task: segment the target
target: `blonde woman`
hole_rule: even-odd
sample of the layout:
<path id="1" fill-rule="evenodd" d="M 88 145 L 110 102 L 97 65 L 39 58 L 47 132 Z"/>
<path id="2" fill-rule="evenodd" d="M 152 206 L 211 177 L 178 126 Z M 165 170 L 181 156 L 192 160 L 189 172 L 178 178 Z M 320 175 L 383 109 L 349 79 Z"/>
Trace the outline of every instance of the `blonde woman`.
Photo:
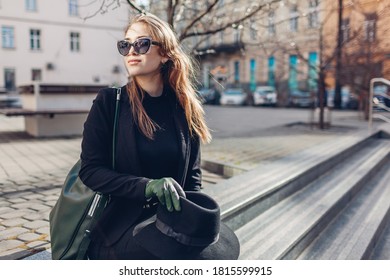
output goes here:
<path id="1" fill-rule="evenodd" d="M 142 259 L 154 258 L 154 256 L 141 252 L 132 239 L 131 226 L 155 214 L 157 203 L 164 204 L 168 211 L 180 211 L 180 197 L 185 195 L 184 191 L 199 191 L 201 186 L 200 153 L 200 142 L 208 143 L 212 138 L 204 119 L 204 112 L 198 100 L 192 83 L 194 73 L 190 58 L 182 50 L 174 33 L 167 23 L 152 15 L 141 14 L 132 19 L 125 32 L 125 38 L 117 43 L 118 50 L 123 57 L 131 81 L 122 88 L 116 148 L 116 170 L 111 170 L 111 147 L 113 123 L 115 107 L 115 89 L 108 88 L 100 91 L 95 99 L 84 127 L 81 156 L 82 166 L 79 175 L 84 184 L 96 191 L 111 195 L 111 199 L 91 236 L 92 240 L 88 253 L 89 259 L 128 259 L 136 257 Z"/>

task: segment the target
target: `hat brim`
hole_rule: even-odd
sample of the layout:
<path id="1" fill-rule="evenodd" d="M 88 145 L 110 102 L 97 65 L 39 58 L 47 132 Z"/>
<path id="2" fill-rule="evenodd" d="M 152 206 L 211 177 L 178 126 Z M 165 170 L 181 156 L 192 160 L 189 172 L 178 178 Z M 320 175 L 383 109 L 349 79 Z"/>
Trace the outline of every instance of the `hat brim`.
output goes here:
<path id="1" fill-rule="evenodd" d="M 238 259 L 240 251 L 240 246 L 237 237 L 231 229 L 221 222 L 218 241 L 210 245 L 201 247 L 195 246 L 190 246 L 179 243 L 174 239 L 163 234 L 156 228 L 155 223 L 150 223 L 134 235 L 134 239 L 140 246 L 160 259 L 171 260 L 178 260 L 182 259 L 193 260 L 234 260 Z"/>

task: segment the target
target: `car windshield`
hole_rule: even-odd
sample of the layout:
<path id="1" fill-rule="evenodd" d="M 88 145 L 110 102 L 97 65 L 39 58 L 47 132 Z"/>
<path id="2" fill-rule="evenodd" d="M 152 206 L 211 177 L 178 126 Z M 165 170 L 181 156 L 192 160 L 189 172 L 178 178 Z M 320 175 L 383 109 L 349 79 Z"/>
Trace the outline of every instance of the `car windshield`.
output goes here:
<path id="1" fill-rule="evenodd" d="M 242 91 L 238 89 L 229 89 L 225 91 L 224 94 L 229 95 L 241 95 L 242 93 Z"/>
<path id="2" fill-rule="evenodd" d="M 307 92 L 295 91 L 291 93 L 293 94 L 291 95 L 296 96 L 308 97 L 311 95 Z"/>
<path id="3" fill-rule="evenodd" d="M 260 94 L 265 94 L 272 93 L 275 91 L 268 89 L 266 90 L 258 90 L 257 92 Z"/>
<path id="4" fill-rule="evenodd" d="M 202 89 L 198 91 L 200 94 L 207 94 L 211 91 L 208 89 Z"/>

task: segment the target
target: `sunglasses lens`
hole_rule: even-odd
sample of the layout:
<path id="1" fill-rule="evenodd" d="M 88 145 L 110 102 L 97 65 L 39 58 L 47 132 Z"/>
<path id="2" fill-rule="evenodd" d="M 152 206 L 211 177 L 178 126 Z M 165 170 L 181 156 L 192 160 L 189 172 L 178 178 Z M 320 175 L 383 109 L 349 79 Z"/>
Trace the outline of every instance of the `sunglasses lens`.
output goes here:
<path id="1" fill-rule="evenodd" d="M 136 40 L 133 44 L 135 52 L 139 54 L 143 54 L 147 53 L 151 45 L 151 43 L 150 39 L 144 38 L 145 39 L 140 39 Z"/>
<path id="2" fill-rule="evenodd" d="M 125 56 L 129 53 L 131 46 L 132 45 L 128 42 L 124 40 L 117 42 L 117 47 L 120 54 L 124 56 Z"/>

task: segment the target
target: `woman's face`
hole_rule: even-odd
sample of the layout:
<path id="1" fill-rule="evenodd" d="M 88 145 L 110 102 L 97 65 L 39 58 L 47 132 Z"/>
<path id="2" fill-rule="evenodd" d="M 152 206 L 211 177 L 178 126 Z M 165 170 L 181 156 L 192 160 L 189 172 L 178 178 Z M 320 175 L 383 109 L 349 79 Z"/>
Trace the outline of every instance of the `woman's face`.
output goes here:
<path id="1" fill-rule="evenodd" d="M 159 46 L 151 45 L 150 50 L 145 54 L 137 54 L 132 46 L 129 52 L 124 58 L 126 67 L 129 75 L 133 77 L 138 76 L 140 77 L 145 76 L 150 76 L 159 75 L 160 71 L 161 63 L 165 63 L 167 59 L 163 57 L 159 54 Z M 133 23 L 127 31 L 125 35 L 125 39 L 131 41 L 129 42 L 134 42 L 136 39 L 144 37 L 152 37 L 144 23 Z M 156 38 L 151 38 L 154 40 Z"/>

